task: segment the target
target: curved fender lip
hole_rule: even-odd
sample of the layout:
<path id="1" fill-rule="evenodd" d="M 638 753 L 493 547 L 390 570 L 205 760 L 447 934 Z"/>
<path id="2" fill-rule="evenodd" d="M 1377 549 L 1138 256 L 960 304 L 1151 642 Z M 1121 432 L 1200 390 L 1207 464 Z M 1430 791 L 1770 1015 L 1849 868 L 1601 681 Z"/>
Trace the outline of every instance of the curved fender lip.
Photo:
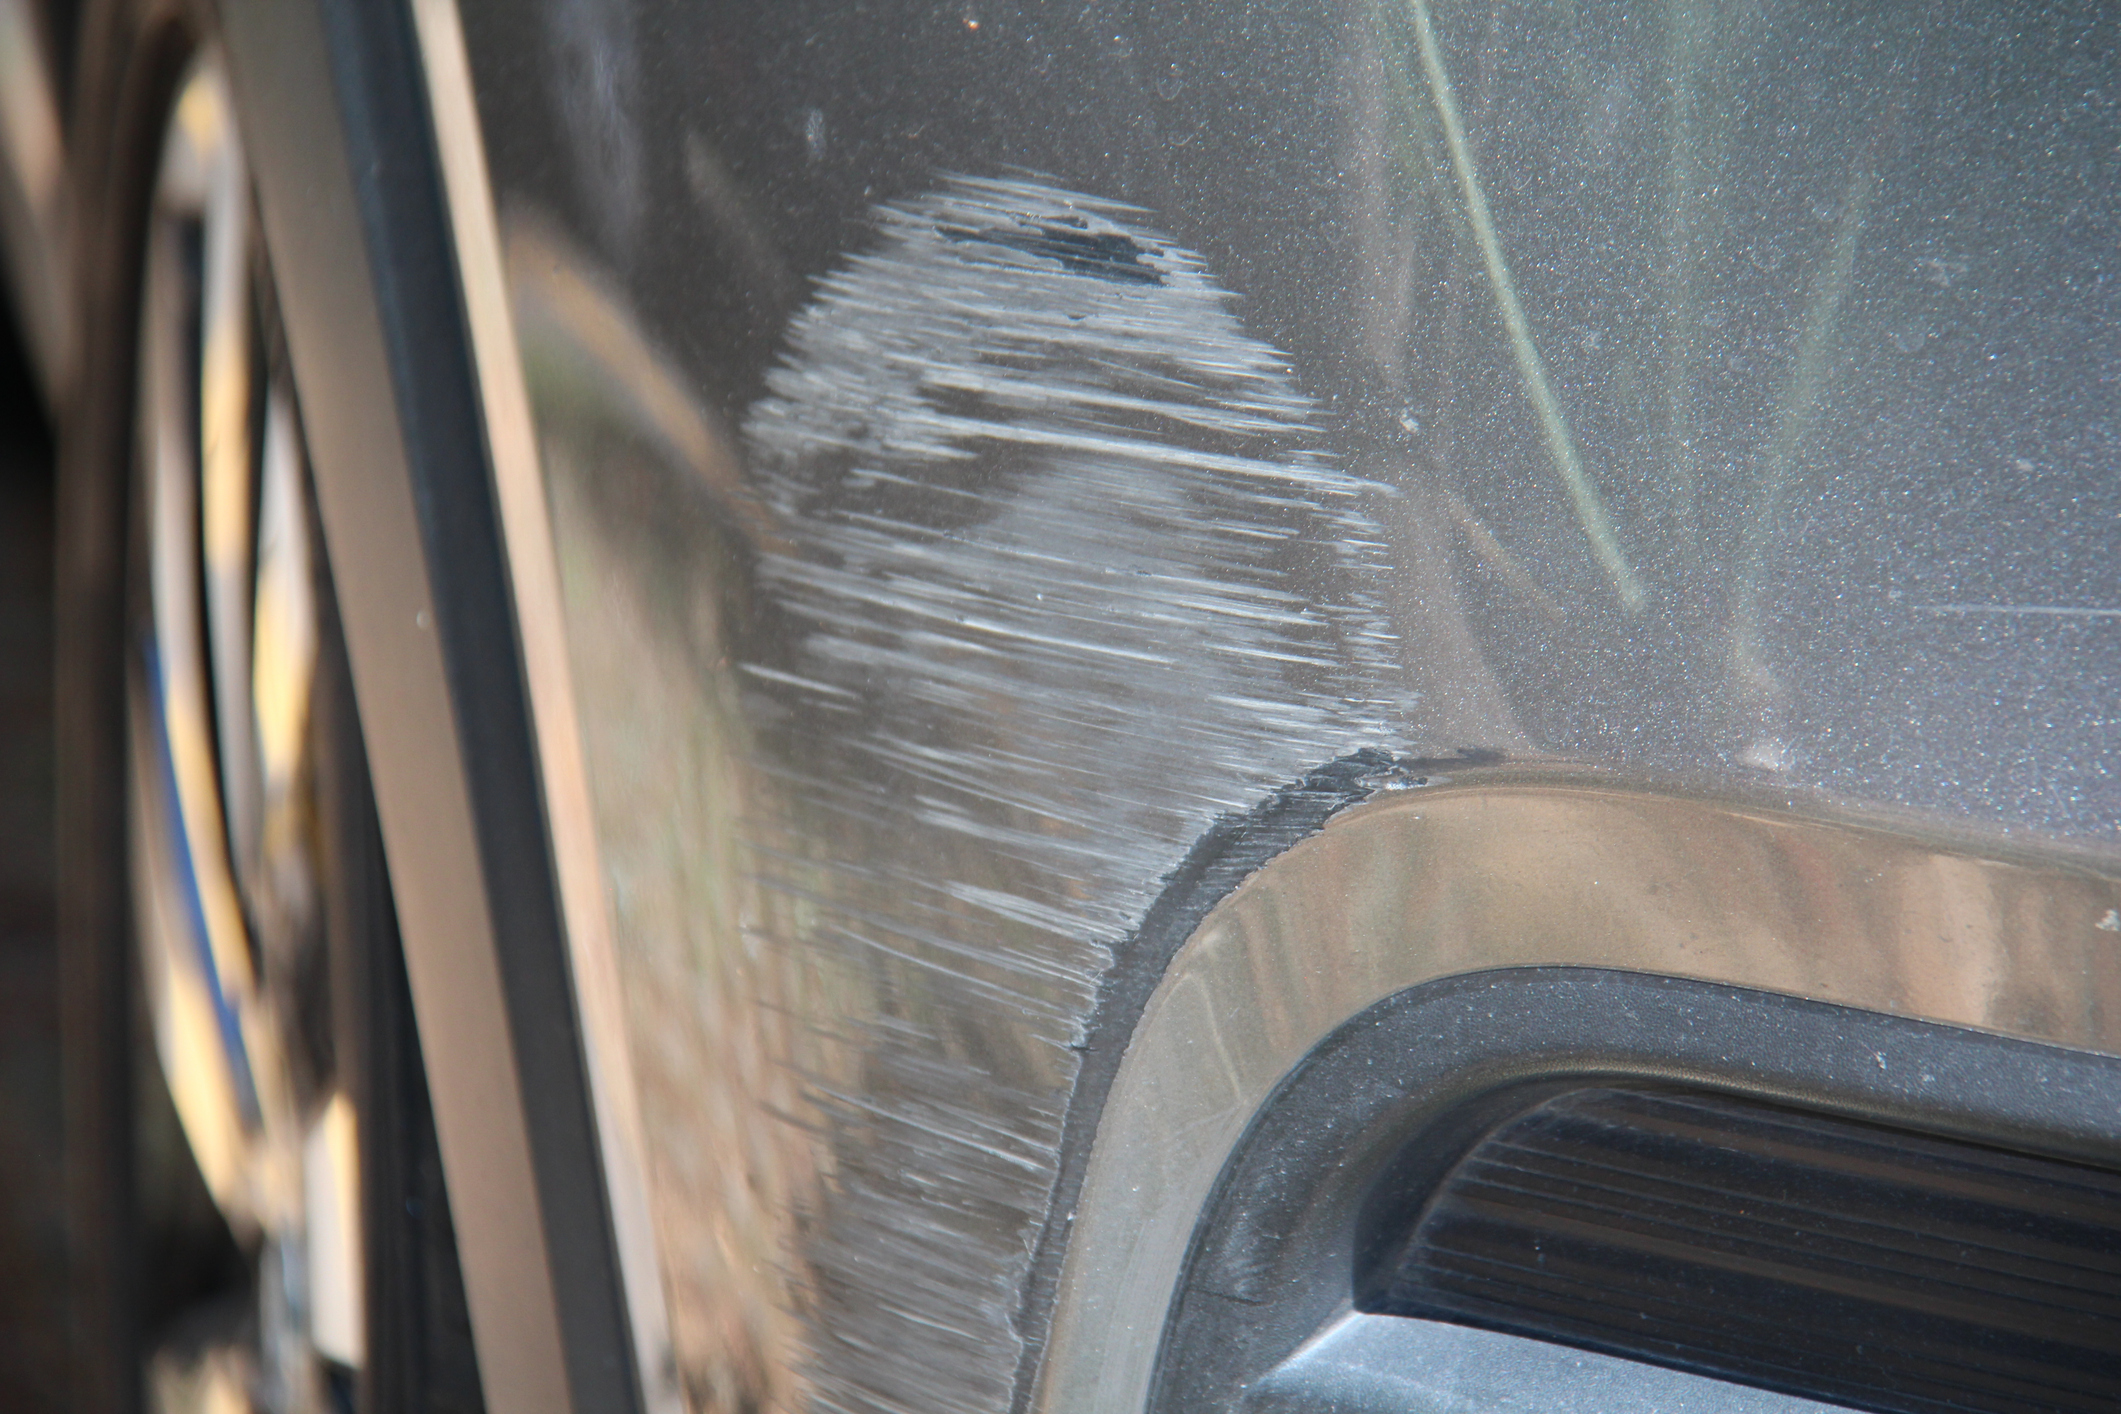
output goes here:
<path id="1" fill-rule="evenodd" d="M 1275 1087 L 1335 1028 L 1386 996 L 1442 978 L 1507 967 L 1591 966 L 1692 979 L 1922 1019 L 2081 1050 L 2121 1055 L 2121 880 L 2107 860 L 2053 856 L 2006 841 L 1931 834 L 1744 797 L 1713 799 L 1638 788 L 1597 771 L 1507 765 L 1461 772 L 1351 806 L 1230 892 L 1173 955 L 1136 1025 L 1103 1108 L 1082 1184 L 1032 1408 L 1142 1409 L 1169 1307 L 1199 1218 L 1227 1159 Z"/>

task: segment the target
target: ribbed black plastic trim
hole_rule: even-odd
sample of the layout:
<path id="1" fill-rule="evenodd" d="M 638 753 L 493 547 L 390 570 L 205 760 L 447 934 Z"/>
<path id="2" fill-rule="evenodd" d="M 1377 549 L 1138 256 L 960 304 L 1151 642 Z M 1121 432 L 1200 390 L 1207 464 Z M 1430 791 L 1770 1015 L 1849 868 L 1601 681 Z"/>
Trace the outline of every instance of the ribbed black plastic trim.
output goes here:
<path id="1" fill-rule="evenodd" d="M 1451 1170 L 1422 1207 L 1390 1282 L 1367 1306 L 1377 1313 L 1447 1319 L 1623 1355 L 1857 1407 L 1908 1414 L 2121 1409 L 2121 1174 L 1703 1092 L 1597 1087 L 1555 1096 L 1493 1129 Z"/>

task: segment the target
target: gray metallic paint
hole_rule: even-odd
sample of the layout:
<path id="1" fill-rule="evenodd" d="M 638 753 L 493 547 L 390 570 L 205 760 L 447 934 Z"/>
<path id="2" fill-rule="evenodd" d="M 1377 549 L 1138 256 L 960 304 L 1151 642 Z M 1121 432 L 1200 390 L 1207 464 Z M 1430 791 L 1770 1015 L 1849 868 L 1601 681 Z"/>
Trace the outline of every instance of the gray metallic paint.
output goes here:
<path id="1" fill-rule="evenodd" d="M 1469 927 L 1452 967 L 1566 959 L 1674 918 L 1553 859 L 1618 827 L 1715 928 L 1727 902 L 1704 830 L 1782 881 L 1734 900 L 1765 911 L 1694 956 L 1652 947 L 1641 964 L 2098 1045 L 2097 920 L 1995 914 L 1992 893 L 2032 898 L 1992 848 L 1928 845 L 1968 826 L 2092 861 L 2070 889 L 2097 891 L 2112 857 L 2111 432 L 2081 372 L 2113 357 L 2100 243 L 2114 230 L 2101 14 L 1963 12 L 1898 34 L 1880 14 L 1678 6 L 1663 16 L 1455 6 L 728 7 L 557 0 L 528 9 L 466 4 L 463 22 L 541 456 L 680 1388 L 695 1407 L 996 1410 L 1029 1395 L 1057 1233 L 1138 1210 L 1066 1191 L 1099 1122 L 1146 1123 L 1137 1088 L 1078 1090 L 1129 1029 L 1095 1020 L 1118 979 L 1159 966 L 1142 926 L 1205 834 L 1239 837 L 1278 788 L 1360 748 L 1596 761 L 1623 797 L 1525 836 L 1456 835 L 1466 868 L 1537 870 L 1517 935 Z M 1354 956 L 1410 938 L 1361 904 L 1423 875 L 1390 850 L 1305 895 Z M 1891 944 L 1892 918 L 1988 940 L 1925 977 L 1924 946 L 1825 958 L 1800 943 L 1822 867 L 1849 947 Z M 1111 1259 L 1072 1256 L 1047 1407 L 1076 1407 L 1084 1314 Z M 1900 849 L 1940 901 L 1841 878 L 1829 837 Z M 1229 1006 L 1355 1004 L 1301 969 Z M 1302 1048 L 1264 1049 L 1258 1085 L 1213 1111 L 1220 1136 Z M 2011 930 L 2027 920 L 2064 951 L 2012 970 Z M 1170 1285 L 1152 1273 L 1127 1307 L 1144 1322 Z M 1841 801 L 1880 830 L 1817 824 Z M 2093 977 L 2082 995 L 2014 992 Z"/>

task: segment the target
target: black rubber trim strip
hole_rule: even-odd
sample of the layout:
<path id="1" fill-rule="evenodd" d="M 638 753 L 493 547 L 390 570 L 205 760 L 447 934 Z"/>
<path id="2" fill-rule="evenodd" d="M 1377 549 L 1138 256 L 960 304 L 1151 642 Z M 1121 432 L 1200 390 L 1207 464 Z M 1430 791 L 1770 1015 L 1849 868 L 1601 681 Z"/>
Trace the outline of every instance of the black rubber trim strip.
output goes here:
<path id="1" fill-rule="evenodd" d="M 486 1414 L 450 1204 L 381 834 L 325 540 L 310 491 L 311 542 L 319 547 L 319 607 L 322 629 L 312 729 L 329 745 L 319 764 L 319 798 L 330 803 L 317 822 L 333 869 L 325 928 L 332 941 L 334 1032 L 339 1074 L 350 1079 L 361 1130 L 360 1221 L 364 1244 L 364 1362 L 356 1384 L 355 1414 Z"/>
<path id="2" fill-rule="evenodd" d="M 367 257 L 370 288 L 337 292 L 341 306 L 362 301 L 376 312 L 410 481 L 459 751 L 473 818 L 481 878 L 461 881 L 485 895 L 512 1039 L 571 1408 L 578 1411 L 637 1411 L 641 1400 L 575 1006 L 484 427 L 413 20 L 405 0 L 227 0 L 224 6 L 242 101 L 304 81 L 330 84 L 345 166 L 313 160 L 312 182 L 346 171 Z M 315 377 L 302 385 L 306 421 L 315 426 L 319 404 L 337 398 L 337 426 L 389 420 L 346 400 L 362 396 L 362 381 Z M 291 80 L 285 65 L 311 66 L 319 50 L 328 73 Z M 272 82 L 244 86 L 245 73 L 278 67 Z M 245 110 L 246 127 L 272 125 L 277 114 Z M 290 321 L 315 301 L 283 300 Z M 337 191 L 310 200 L 345 200 Z"/>
<path id="3" fill-rule="evenodd" d="M 412 16 L 400 1 L 324 0 L 320 7 L 346 129 L 434 594 L 435 627 L 443 649 L 477 826 L 489 908 L 506 988 L 543 1210 L 544 1230 L 577 1410 L 636 1410 L 640 1400 L 576 1012 L 482 413 Z"/>
<path id="4" fill-rule="evenodd" d="M 1364 1275 L 1389 1277 L 1389 1263 L 1379 1261 L 1403 1228 L 1396 1196 L 1432 1185 L 1489 1127 L 1549 1095 L 1588 1084 L 1661 1082 L 1769 1101 L 2029 1153 L 2107 1166 L 2121 1165 L 2121 1058 L 1718 984 L 1602 968 L 1502 969 L 1447 978 L 1389 996 L 1337 1028 L 1276 1089 L 1227 1162 L 1197 1230 L 1159 1355 L 1150 1409 L 1211 1408 L 1234 1384 L 1269 1370 L 1334 1312 L 1363 1297 Z"/>

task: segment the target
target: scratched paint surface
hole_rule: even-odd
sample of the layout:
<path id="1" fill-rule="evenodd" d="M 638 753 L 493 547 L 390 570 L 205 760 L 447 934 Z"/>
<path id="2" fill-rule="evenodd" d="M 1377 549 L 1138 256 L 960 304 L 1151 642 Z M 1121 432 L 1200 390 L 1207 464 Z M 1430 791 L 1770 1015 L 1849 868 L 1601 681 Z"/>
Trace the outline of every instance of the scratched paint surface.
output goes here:
<path id="1" fill-rule="evenodd" d="M 1024 181 L 956 181 L 926 199 L 878 212 L 879 242 L 826 279 L 733 445 L 763 514 L 727 546 L 738 585 L 698 572 L 718 508 L 705 501 L 689 531 L 630 523 L 614 475 L 644 478 L 633 494 L 684 497 L 622 449 L 553 438 L 553 499 L 648 1113 L 684 1381 L 704 1408 L 792 1404 L 801 1385 L 825 1408 L 1004 1408 L 1019 1356 L 1015 1310 L 1050 1189 L 1078 1047 L 1100 977 L 1168 873 L 1209 826 L 1336 755 L 1395 742 L 1411 720 L 1374 590 L 1384 566 L 1369 488 L 1322 449 L 1316 413 L 1273 350 L 1248 337 L 1197 257 L 1135 223 L 1140 215 Z M 558 344 L 567 334 L 533 292 L 523 323 Z"/>
<path id="2" fill-rule="evenodd" d="M 1209 827 L 1350 751 L 1485 748 L 1757 784 L 2113 848 L 2121 687 L 2121 451 L 2108 370 L 2121 366 L 2115 19 L 2094 6 L 1967 9 L 1924 20 L 1795 6 L 1349 4 L 723 7 L 553 0 L 465 9 L 554 518 L 681 1383 L 695 1409 L 1005 1410 L 1029 1332 L 1018 1328 L 1092 1004 L 1168 874 Z"/>

